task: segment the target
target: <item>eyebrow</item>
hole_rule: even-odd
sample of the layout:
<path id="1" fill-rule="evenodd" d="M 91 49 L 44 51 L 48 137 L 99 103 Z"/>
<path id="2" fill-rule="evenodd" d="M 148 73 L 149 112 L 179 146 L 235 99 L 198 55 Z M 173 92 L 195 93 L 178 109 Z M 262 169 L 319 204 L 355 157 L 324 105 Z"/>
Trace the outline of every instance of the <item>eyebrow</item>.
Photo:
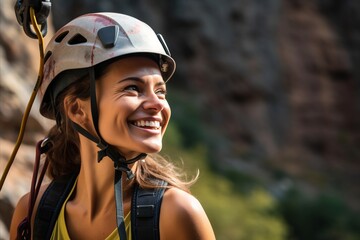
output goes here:
<path id="1" fill-rule="evenodd" d="M 145 80 L 141 78 L 135 77 L 127 77 L 129 78 L 122 79 L 117 82 L 117 84 L 127 81 L 134 81 L 139 82 L 143 84 L 145 84 Z M 162 81 L 158 81 L 155 85 L 155 86 L 159 86 L 166 85 L 165 81 L 161 80 Z"/>

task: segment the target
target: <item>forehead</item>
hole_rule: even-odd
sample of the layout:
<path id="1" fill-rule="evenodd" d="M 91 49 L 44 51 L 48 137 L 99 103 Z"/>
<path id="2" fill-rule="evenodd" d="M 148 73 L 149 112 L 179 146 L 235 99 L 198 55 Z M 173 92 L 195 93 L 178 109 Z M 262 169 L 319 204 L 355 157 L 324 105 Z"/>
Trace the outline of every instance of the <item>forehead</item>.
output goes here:
<path id="1" fill-rule="evenodd" d="M 153 60 L 151 58 L 139 56 L 130 56 L 125 58 L 122 58 L 112 63 L 108 66 L 106 70 L 105 75 L 111 75 L 115 74 L 117 76 L 122 78 L 135 77 L 141 78 L 150 75 L 159 75 L 161 78 L 161 72 L 159 67 L 157 63 Z"/>

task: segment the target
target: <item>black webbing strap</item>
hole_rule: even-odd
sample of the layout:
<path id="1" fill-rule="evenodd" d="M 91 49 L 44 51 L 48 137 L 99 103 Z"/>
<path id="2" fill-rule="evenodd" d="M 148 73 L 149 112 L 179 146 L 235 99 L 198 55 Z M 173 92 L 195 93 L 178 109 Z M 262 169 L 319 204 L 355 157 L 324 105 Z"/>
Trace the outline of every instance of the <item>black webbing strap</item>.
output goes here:
<path id="1" fill-rule="evenodd" d="M 93 123 L 93 125 L 97 134 L 98 134 L 100 142 L 102 140 L 103 140 L 100 133 L 98 123 L 99 119 L 99 112 L 97 103 L 96 90 L 96 83 L 95 72 L 95 68 L 91 67 L 93 68 L 89 68 L 90 84 L 90 95 L 91 107 L 91 111 Z"/>
<path id="2" fill-rule="evenodd" d="M 115 175 L 114 184 L 115 192 L 116 212 L 117 228 L 120 239 L 121 240 L 125 239 L 126 240 L 127 238 L 125 227 L 124 212 L 123 208 L 122 189 L 122 172 L 118 170 L 115 170 Z"/>
<path id="3" fill-rule="evenodd" d="M 131 221 L 132 237 L 134 240 L 139 239 L 156 240 L 160 239 L 159 226 L 160 211 L 162 199 L 167 183 L 162 180 L 156 180 L 159 187 L 152 189 L 143 189 L 136 184 L 132 200 L 131 213 Z M 55 224 L 62 207 L 76 180 L 78 174 L 77 172 L 71 175 L 64 176 L 51 183 L 43 195 L 40 201 L 35 218 L 34 226 L 33 239 L 36 240 L 50 239 Z M 121 239 L 126 238 L 126 233 L 121 229 L 125 229 L 123 215 L 124 217 L 122 204 L 116 206 L 117 208 L 117 220 L 122 219 L 122 221 L 118 222 L 118 231 Z M 121 171 L 116 171 L 115 175 L 115 194 L 120 194 L 122 189 L 121 184 Z M 115 196 L 118 200 L 122 199 L 121 194 L 117 196 Z"/>
<path id="4" fill-rule="evenodd" d="M 62 207 L 76 180 L 78 174 L 77 172 L 72 174 L 60 177 L 60 178 L 51 182 L 51 183 L 44 193 L 40 201 L 35 218 L 34 225 L 33 240 L 39 240 L 50 239 L 53 229 L 58 217 Z"/>
<path id="5" fill-rule="evenodd" d="M 156 240 L 160 239 L 159 226 L 160 211 L 162 199 L 165 190 L 168 183 L 162 180 L 156 180 L 159 186 L 158 188 L 150 189 L 144 189 L 136 185 L 133 196 L 132 200 L 131 213 L 131 219 L 132 239 L 139 239 Z"/>
<path id="6" fill-rule="evenodd" d="M 133 174 L 132 172 L 127 165 L 127 162 L 123 159 L 119 158 L 121 157 L 120 155 L 117 161 L 114 160 L 115 173 L 114 176 L 114 190 L 116 207 L 116 211 L 117 229 L 121 240 L 124 239 L 126 240 L 127 238 L 125 227 L 124 211 L 123 207 L 122 186 L 122 172 L 126 172 L 128 180 L 133 178 Z M 134 162 L 141 159 L 147 155 L 145 154 L 141 154 L 133 159 L 129 160 Z"/>

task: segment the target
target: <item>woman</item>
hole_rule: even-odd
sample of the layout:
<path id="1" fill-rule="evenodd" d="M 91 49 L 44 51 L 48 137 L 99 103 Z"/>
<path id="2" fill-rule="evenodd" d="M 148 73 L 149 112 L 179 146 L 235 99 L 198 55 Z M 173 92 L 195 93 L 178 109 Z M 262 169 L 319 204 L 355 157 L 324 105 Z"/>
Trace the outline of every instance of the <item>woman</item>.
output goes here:
<path id="1" fill-rule="evenodd" d="M 66 176 L 76 176 L 56 218 L 56 223 L 50 230 L 51 239 L 120 239 L 131 239 L 135 228 L 131 223 L 130 216 L 135 186 L 139 185 L 143 189 L 166 189 L 162 199 L 158 233 L 161 239 L 215 239 L 211 225 L 201 205 L 189 192 L 188 188 L 192 182 L 182 181 L 175 167 L 156 154 L 162 149 L 162 139 L 170 118 L 170 108 L 166 100 L 166 82 L 175 72 L 175 64 L 161 35 L 156 35 L 148 25 L 132 17 L 114 13 L 97 13 L 84 15 L 73 20 L 57 32 L 47 47 L 44 68 L 44 78 L 40 91 L 41 104 L 40 109 L 41 114 L 50 119 L 55 119 L 57 124 L 49 132 L 51 147 L 46 154 L 49 165 L 48 172 L 55 181 Z M 16 238 L 18 225 L 27 215 L 29 207 L 29 193 L 21 198 L 15 210 L 10 231 L 11 240 Z M 30 224 L 35 233 L 43 231 L 36 223 L 37 216 L 41 214 L 40 199 L 44 199 L 50 187 L 46 185 L 41 188 L 33 209 Z M 168 187 L 163 187 L 165 181 Z"/>

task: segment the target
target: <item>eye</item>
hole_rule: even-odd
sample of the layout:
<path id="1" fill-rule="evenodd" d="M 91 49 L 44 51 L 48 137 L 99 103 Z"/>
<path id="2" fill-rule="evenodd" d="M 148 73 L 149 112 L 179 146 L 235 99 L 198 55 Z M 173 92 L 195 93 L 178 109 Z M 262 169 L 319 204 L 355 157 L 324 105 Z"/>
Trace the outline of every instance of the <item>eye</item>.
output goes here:
<path id="1" fill-rule="evenodd" d="M 134 91 L 139 92 L 139 87 L 135 85 L 131 85 L 127 86 L 123 89 L 126 91 Z"/>
<path id="2" fill-rule="evenodd" d="M 155 92 L 157 95 L 165 98 L 165 97 L 167 94 L 167 90 L 164 88 L 159 88 L 161 89 L 157 89 Z"/>

